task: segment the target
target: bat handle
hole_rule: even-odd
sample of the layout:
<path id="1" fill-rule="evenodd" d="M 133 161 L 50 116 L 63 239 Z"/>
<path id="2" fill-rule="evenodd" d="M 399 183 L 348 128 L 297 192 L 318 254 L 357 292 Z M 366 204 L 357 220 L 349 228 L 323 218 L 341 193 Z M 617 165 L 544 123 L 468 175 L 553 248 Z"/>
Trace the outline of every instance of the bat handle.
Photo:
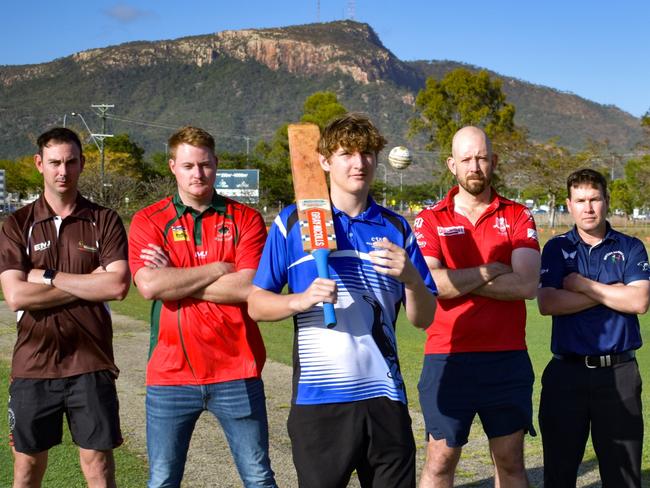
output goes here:
<path id="1" fill-rule="evenodd" d="M 329 249 L 319 249 L 312 252 L 314 258 L 316 263 L 318 275 L 321 278 L 330 279 L 328 268 L 328 261 Z M 323 306 L 325 318 L 325 323 L 328 328 L 332 328 L 336 326 L 336 317 L 334 307 L 332 303 L 323 302 Z"/>

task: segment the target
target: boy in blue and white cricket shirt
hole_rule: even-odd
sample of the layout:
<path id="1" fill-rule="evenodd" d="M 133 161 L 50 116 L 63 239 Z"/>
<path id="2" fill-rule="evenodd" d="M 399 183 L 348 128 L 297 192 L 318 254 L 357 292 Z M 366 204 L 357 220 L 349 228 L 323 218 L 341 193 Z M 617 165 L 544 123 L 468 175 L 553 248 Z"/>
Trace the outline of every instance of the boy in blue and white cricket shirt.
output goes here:
<path id="1" fill-rule="evenodd" d="M 300 486 L 313 488 L 346 486 L 352 472 L 356 469 L 362 486 L 415 487 L 415 449 L 405 391 L 397 355 L 395 328 L 398 311 L 403 303 L 409 322 L 425 329 L 433 319 L 437 291 L 410 227 L 404 218 L 378 205 L 368 194 L 377 166 L 377 155 L 386 142 L 368 118 L 358 114 L 348 114 L 332 121 L 323 131 L 319 144 L 321 166 L 330 176 L 330 194 L 338 250 L 331 253 L 329 259 L 330 279 L 317 278 L 315 260 L 303 251 L 295 204 L 288 206 L 279 214 L 271 228 L 249 298 L 249 313 L 255 320 L 276 321 L 293 316 L 295 329 L 293 397 L 288 426 Z M 323 320 L 322 302 L 335 303 L 337 326 L 328 329 Z M 281 294 L 286 283 L 289 287 L 289 294 Z"/>

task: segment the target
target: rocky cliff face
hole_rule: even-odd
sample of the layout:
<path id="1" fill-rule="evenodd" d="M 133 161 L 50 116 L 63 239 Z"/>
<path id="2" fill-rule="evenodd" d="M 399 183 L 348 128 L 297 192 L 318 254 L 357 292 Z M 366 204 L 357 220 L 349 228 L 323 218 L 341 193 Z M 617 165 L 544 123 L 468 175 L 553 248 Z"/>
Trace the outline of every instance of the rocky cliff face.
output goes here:
<path id="1" fill-rule="evenodd" d="M 349 21 L 275 29 L 225 31 L 211 35 L 190 37 L 169 41 L 129 43 L 117 46 L 90 50 L 74 54 L 70 57 L 80 68 L 83 73 L 90 74 L 102 68 L 122 69 L 139 66 L 150 66 L 171 61 L 198 66 L 209 64 L 222 55 L 242 61 L 254 60 L 273 70 L 284 70 L 294 74 L 312 76 L 334 73 L 342 73 L 350 76 L 358 83 L 365 84 L 390 80 L 414 86 L 419 80 L 413 69 L 405 65 L 386 49 L 370 26 Z M 0 82 L 6 86 L 29 78 L 45 76 L 55 68 L 58 61 L 40 65 L 0 68 Z"/>

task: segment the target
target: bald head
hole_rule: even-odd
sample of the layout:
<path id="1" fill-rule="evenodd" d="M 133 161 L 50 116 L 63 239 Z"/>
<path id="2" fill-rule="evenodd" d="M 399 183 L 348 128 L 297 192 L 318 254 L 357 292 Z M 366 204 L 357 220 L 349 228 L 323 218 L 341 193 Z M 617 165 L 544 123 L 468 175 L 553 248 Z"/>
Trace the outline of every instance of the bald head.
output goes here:
<path id="1" fill-rule="evenodd" d="M 457 131 L 454 135 L 452 141 L 452 156 L 458 158 L 459 154 L 463 153 L 465 148 L 469 145 L 484 145 L 490 158 L 492 155 L 492 147 L 491 142 L 485 131 L 480 128 L 473 126 L 466 126 Z"/>
<path id="2" fill-rule="evenodd" d="M 482 129 L 472 126 L 468 126 L 457 131 L 452 140 L 452 156 L 448 158 L 447 163 L 448 167 L 456 179 L 462 191 L 474 196 L 484 195 L 489 197 L 492 175 L 497 163 L 497 155 L 492 153 L 491 141 Z"/>

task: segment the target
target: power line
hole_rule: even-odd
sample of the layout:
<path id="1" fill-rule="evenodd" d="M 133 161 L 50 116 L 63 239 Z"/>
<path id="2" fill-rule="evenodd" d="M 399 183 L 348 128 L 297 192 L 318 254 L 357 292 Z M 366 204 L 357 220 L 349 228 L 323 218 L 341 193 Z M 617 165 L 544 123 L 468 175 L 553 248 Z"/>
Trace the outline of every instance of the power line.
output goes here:
<path id="1" fill-rule="evenodd" d="M 126 117 L 113 115 L 114 114 L 107 114 L 106 117 L 111 119 L 132 124 L 164 129 L 175 130 L 179 128 L 179 125 L 170 125 L 147 121 L 137 120 Z M 245 140 L 249 140 L 253 138 L 253 136 L 245 135 L 224 134 L 214 127 L 207 127 L 206 130 L 215 134 L 215 137 L 229 138 Z M 255 137 L 261 138 L 274 134 L 272 133 L 255 134 Z"/>

